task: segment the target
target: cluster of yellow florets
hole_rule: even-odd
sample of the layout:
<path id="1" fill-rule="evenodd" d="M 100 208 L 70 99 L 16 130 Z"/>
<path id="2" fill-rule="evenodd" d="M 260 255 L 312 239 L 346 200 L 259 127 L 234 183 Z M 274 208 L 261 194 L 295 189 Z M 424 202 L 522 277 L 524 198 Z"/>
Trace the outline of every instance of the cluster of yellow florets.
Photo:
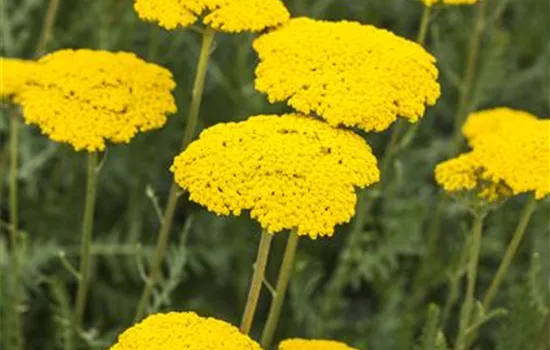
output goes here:
<path id="1" fill-rule="evenodd" d="M 357 350 L 349 346 L 344 343 L 336 341 L 328 340 L 318 340 L 296 339 L 288 339 L 281 342 L 278 349 L 281 350 Z"/>
<path id="2" fill-rule="evenodd" d="M 13 59 L 0 57 L 0 100 L 10 100 L 17 101 L 19 95 L 23 89 L 28 83 L 30 78 L 34 76 L 37 65 L 36 61 L 30 61 L 18 59 Z"/>
<path id="3" fill-rule="evenodd" d="M 227 32 L 260 31 L 266 28 L 276 26 L 289 20 L 290 14 L 281 0 L 135 0 L 135 10 L 142 19 L 155 22 L 167 29 L 174 29 L 179 26 L 186 27 L 195 23 L 200 16 L 205 16 L 203 22 L 214 29 Z"/>
<path id="4" fill-rule="evenodd" d="M 36 124 L 54 141 L 70 143 L 77 150 L 85 149 L 89 151 L 103 150 L 107 140 L 117 143 L 128 142 L 137 132 L 159 128 L 166 123 L 166 115 L 176 111 L 175 101 L 171 93 L 175 86 L 171 73 L 162 67 L 144 62 L 131 53 L 112 53 L 104 51 L 80 50 L 62 50 L 44 57 L 38 63 L 41 68 L 34 71 L 29 83 L 21 93 L 19 101 L 23 108 L 23 117 L 27 123 Z"/>
<path id="5" fill-rule="evenodd" d="M 462 131 L 473 148 L 471 152 L 464 154 L 440 164 L 436 168 L 435 174 L 437 182 L 448 192 L 466 191 L 475 189 L 481 197 L 492 200 L 505 196 L 515 195 L 526 192 L 533 192 L 537 200 L 550 194 L 550 120 L 541 120 L 525 112 L 504 108 L 498 108 L 471 114 L 467 120 Z"/>
<path id="6" fill-rule="evenodd" d="M 424 113 L 426 105 L 433 105 L 440 96 L 440 87 L 436 80 L 438 75 L 434 57 L 421 46 L 387 31 L 372 26 L 346 21 L 336 22 L 320 21 L 307 18 L 297 18 L 282 27 L 255 40 L 254 47 L 261 59 L 256 71 L 256 89 L 267 94 L 270 102 L 285 101 L 297 111 L 307 114 L 314 113 L 327 120 L 330 125 L 357 126 L 367 131 L 380 131 L 388 128 L 398 115 L 415 123 Z"/>
<path id="7" fill-rule="evenodd" d="M 427 6 L 432 6 L 436 4 L 453 5 L 469 5 L 477 3 L 480 0 L 420 0 Z"/>
<path id="8" fill-rule="evenodd" d="M 321 235 L 333 235 L 335 225 L 348 222 L 354 214 L 356 201 L 355 186 L 364 187 L 379 181 L 379 172 L 376 159 L 367 143 L 359 136 L 349 131 L 333 128 L 321 121 L 309 117 L 294 115 L 275 116 L 253 116 L 244 122 L 219 124 L 204 131 L 199 138 L 175 159 L 171 169 L 175 175 L 176 182 L 190 193 L 190 199 L 221 215 L 240 214 L 242 210 L 250 210 L 251 217 L 259 221 L 263 228 L 273 233 L 286 229 L 296 228 L 299 234 L 314 237 Z"/>
<path id="9" fill-rule="evenodd" d="M 119 337 L 117 343 L 110 348 L 110 350 L 174 350 L 178 349 L 207 350 L 261 350 L 260 346 L 246 335 L 242 334 L 236 327 L 223 321 L 212 318 L 203 318 L 192 312 L 171 313 L 151 315 L 141 322 L 123 332 Z"/>

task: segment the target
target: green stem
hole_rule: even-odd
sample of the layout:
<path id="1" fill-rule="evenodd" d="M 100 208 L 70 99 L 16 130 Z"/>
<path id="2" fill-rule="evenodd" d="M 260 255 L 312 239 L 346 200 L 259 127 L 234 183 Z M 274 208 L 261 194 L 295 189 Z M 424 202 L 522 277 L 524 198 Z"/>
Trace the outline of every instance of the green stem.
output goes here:
<path id="1" fill-rule="evenodd" d="M 266 323 L 263 330 L 260 343 L 263 349 L 268 349 L 271 345 L 276 328 L 279 320 L 282 307 L 284 302 L 289 280 L 293 270 L 294 262 L 299 240 L 299 236 L 295 230 L 291 230 L 288 239 L 279 273 L 278 279 L 273 300 L 270 307 Z"/>
<path id="2" fill-rule="evenodd" d="M 248 334 L 250 331 L 258 302 L 263 282 L 272 239 L 272 234 L 271 234 L 264 230 L 262 233 L 258 249 L 257 256 L 254 266 L 254 271 L 245 308 L 240 327 L 240 331 L 244 334 Z"/>
<path id="3" fill-rule="evenodd" d="M 140 320 L 145 314 L 151 296 L 154 288 L 160 277 L 161 265 L 164 257 L 175 212 L 178 197 L 178 185 L 173 181 L 170 188 L 166 206 L 157 239 L 155 251 L 151 265 L 149 275 L 139 301 L 134 319 L 136 321 Z M 207 27 L 203 34 L 202 44 L 192 94 L 192 99 L 189 110 L 187 123 L 182 141 L 182 145 L 181 149 L 185 149 L 192 140 L 197 124 L 204 89 L 204 85 L 210 53 L 215 33 L 213 30 Z"/>
<path id="4" fill-rule="evenodd" d="M 459 93 L 459 103 L 454 122 L 454 132 L 452 140 L 452 154 L 456 153 L 460 146 L 462 138 L 461 131 L 462 126 L 468 114 L 468 103 L 470 99 L 470 93 L 473 87 L 475 75 L 477 67 L 480 45 L 484 30 L 484 26 L 486 7 L 488 1 L 481 1 L 477 6 L 477 14 L 475 19 L 473 31 L 469 46 L 467 60 L 462 84 Z"/>
<path id="5" fill-rule="evenodd" d="M 483 307 L 487 310 L 495 297 L 500 286 L 504 279 L 510 265 L 523 238 L 532 215 L 536 208 L 536 200 L 534 196 L 531 196 L 528 201 L 524 209 L 517 227 L 508 246 L 504 256 L 497 271 L 491 283 L 489 288 L 485 294 L 483 301 Z"/>
<path id="6" fill-rule="evenodd" d="M 471 318 L 475 300 L 474 297 L 477 274 L 477 269 L 479 260 L 481 244 L 483 222 L 486 214 L 476 214 L 474 217 L 469 257 L 468 261 L 467 282 L 467 286 L 466 295 L 461 309 L 459 325 L 459 330 L 455 350 L 465 350 L 467 345 L 467 330 L 471 322 Z"/>
<path id="7" fill-rule="evenodd" d="M 76 329 L 80 329 L 83 325 L 84 315 L 90 279 L 90 267 L 92 239 L 93 221 L 96 197 L 98 166 L 98 154 L 95 152 L 88 153 L 87 175 L 87 179 L 84 216 L 83 221 L 82 237 L 80 259 L 81 257 L 79 272 L 80 278 L 78 282 L 78 286 L 75 310 L 76 321 Z"/>
<path id="8" fill-rule="evenodd" d="M 432 8 L 428 6 L 424 6 L 424 9 L 422 17 L 421 22 L 416 41 L 420 44 L 423 45 L 425 41 L 427 35 L 430 19 L 431 9 Z"/>
<path id="9" fill-rule="evenodd" d="M 21 301 L 20 294 L 21 296 L 20 283 L 21 285 L 18 236 L 19 232 L 18 219 L 18 181 L 17 176 L 18 170 L 19 120 L 19 116 L 14 109 L 10 115 L 10 134 L 9 145 L 10 149 L 9 182 L 9 186 L 10 230 L 11 255 L 13 274 L 13 283 L 12 287 L 13 299 L 12 304 L 13 308 L 14 332 L 14 345 L 15 349 L 23 349 L 23 338 L 22 319 L 19 310 Z"/>
<path id="10" fill-rule="evenodd" d="M 44 54 L 51 39 L 55 22 L 57 16 L 60 3 L 60 0 L 50 0 L 48 6 L 44 23 L 39 41 L 37 45 L 36 54 L 38 57 Z"/>

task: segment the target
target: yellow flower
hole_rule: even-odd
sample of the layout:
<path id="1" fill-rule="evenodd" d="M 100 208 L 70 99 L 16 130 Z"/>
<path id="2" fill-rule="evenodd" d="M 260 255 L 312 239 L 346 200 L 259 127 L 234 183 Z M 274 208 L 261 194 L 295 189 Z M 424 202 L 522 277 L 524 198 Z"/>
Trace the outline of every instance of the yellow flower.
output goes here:
<path id="1" fill-rule="evenodd" d="M 438 164 L 435 170 L 435 178 L 438 184 L 447 192 L 453 194 L 457 193 L 475 191 L 479 197 L 491 202 L 511 195 L 511 189 L 499 180 L 495 182 L 486 175 L 481 161 L 475 152 L 469 152 Z"/>
<path id="2" fill-rule="evenodd" d="M 77 150 L 95 151 L 104 149 L 106 140 L 116 143 L 128 142 L 137 132 L 161 128 L 166 123 L 166 115 L 176 111 L 175 101 L 171 93 L 175 86 L 171 73 L 166 69 L 143 61 L 130 53 L 112 53 L 104 51 L 80 50 L 62 50 L 46 56 L 39 60 L 40 69 L 35 71 L 28 85 L 21 94 L 20 102 L 23 108 L 23 117 L 28 124 L 35 124 L 54 141 L 69 143 Z"/>
<path id="3" fill-rule="evenodd" d="M 522 128 L 521 124 L 535 122 L 537 121 L 536 116 L 523 111 L 516 110 L 508 108 L 501 107 L 488 110 L 480 111 L 469 115 L 461 130 L 471 147 L 475 147 L 477 141 L 481 139 L 489 133 L 497 132 L 508 124 L 517 123 L 519 128 Z"/>
<path id="4" fill-rule="evenodd" d="M 436 4 L 440 4 L 441 3 L 445 5 L 469 5 L 477 3 L 480 0 L 419 0 L 422 1 L 426 6 L 430 7 Z"/>
<path id="5" fill-rule="evenodd" d="M 259 345 L 232 325 L 218 319 L 201 317 L 193 312 L 171 312 L 169 313 L 152 315 L 125 331 L 119 336 L 118 341 L 110 350 L 181 350 L 185 349 L 200 350 L 261 350 Z"/>
<path id="6" fill-rule="evenodd" d="M 174 29 L 178 27 L 188 27 L 195 23 L 200 16 L 204 16 L 203 22 L 215 30 L 234 33 L 244 31 L 256 32 L 271 27 L 279 25 L 289 20 L 290 14 L 281 0 L 135 0 L 135 10 L 143 20 L 155 22 L 167 29 Z"/>
<path id="7" fill-rule="evenodd" d="M 434 57 L 425 51 L 423 47 L 383 29 L 348 21 L 332 22 L 315 20 L 307 18 L 296 18 L 278 29 L 264 35 L 254 41 L 254 47 L 261 59 L 256 71 L 256 89 L 267 94 L 270 102 L 285 101 L 296 110 L 305 114 L 314 113 L 327 120 L 330 125 L 357 126 L 367 131 L 381 131 L 387 128 L 400 116 L 414 123 L 425 113 L 425 105 L 433 105 L 440 96 L 440 87 L 436 80 L 438 75 Z"/>
<path id="8" fill-rule="evenodd" d="M 357 350 L 341 342 L 329 340 L 317 340 L 295 339 L 288 339 L 281 342 L 279 346 L 278 350 Z"/>
<path id="9" fill-rule="evenodd" d="M 29 81 L 29 78 L 33 76 L 37 66 L 36 62 L 18 59 L 4 58 L 0 56 L 0 100 L 12 100 L 16 101 L 18 99 L 18 95 Z"/>
<path id="10" fill-rule="evenodd" d="M 484 176 L 495 182 L 501 181 L 511 188 L 514 195 L 526 192 L 534 192 L 536 198 L 540 199 L 550 194 L 550 120 L 538 120 L 529 122 L 504 124 L 499 131 L 487 134 L 477 140 L 473 151 L 480 160 L 484 169 Z"/>
<path id="11" fill-rule="evenodd" d="M 197 140 L 175 159 L 171 169 L 174 173 L 176 182 L 184 189 L 190 191 L 190 199 L 206 207 L 219 215 L 240 214 L 242 210 L 250 210 L 251 217 L 257 220 L 263 228 L 273 233 L 286 229 L 296 228 L 299 234 L 315 238 L 319 235 L 333 235 L 335 225 L 348 222 L 354 214 L 356 201 L 355 187 L 366 187 L 380 180 L 376 159 L 367 143 L 360 137 L 350 131 L 332 128 L 327 124 L 310 117 L 289 114 L 282 116 L 269 115 L 253 117 L 244 122 L 219 124 L 204 131 Z"/>

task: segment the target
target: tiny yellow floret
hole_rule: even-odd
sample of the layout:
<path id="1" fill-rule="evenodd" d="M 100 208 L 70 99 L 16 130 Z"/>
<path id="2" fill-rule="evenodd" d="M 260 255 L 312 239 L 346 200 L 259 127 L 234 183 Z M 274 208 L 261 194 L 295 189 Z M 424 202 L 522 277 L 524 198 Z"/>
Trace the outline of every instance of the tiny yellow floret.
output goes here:
<path id="1" fill-rule="evenodd" d="M 279 345 L 278 350 L 358 350 L 351 347 L 344 343 L 336 341 L 330 340 L 325 340 L 315 339 L 311 340 L 305 339 L 289 339 L 282 341 Z"/>
<path id="2" fill-rule="evenodd" d="M 33 76 L 38 64 L 34 61 L 17 59 L 0 57 L 0 100 L 4 101 L 8 100 L 16 102 L 20 93 L 29 82 L 29 78 Z"/>
<path id="3" fill-rule="evenodd" d="M 112 346 L 109 350 L 182 350 L 186 349 L 195 350 L 261 350 L 260 346 L 246 335 L 242 334 L 236 327 L 226 322 L 213 318 L 203 318 L 192 312 L 172 312 L 168 313 L 151 315 L 139 323 L 124 331 L 118 338 L 118 342 Z"/>
<path id="4" fill-rule="evenodd" d="M 502 107 L 476 112 L 469 115 L 463 126 L 462 131 L 470 146 L 475 147 L 477 141 L 481 139 L 486 135 L 492 133 L 497 132 L 508 124 L 517 123 L 518 127 L 523 128 L 522 124 L 526 123 L 537 122 L 537 117 L 529 113 L 523 111 Z"/>
<path id="5" fill-rule="evenodd" d="M 481 0 L 419 0 L 422 1 L 426 6 L 430 7 L 437 4 L 452 5 L 471 5 L 476 3 Z"/>
<path id="6" fill-rule="evenodd" d="M 315 114 L 323 118 L 332 126 L 356 126 L 367 131 L 381 131 L 386 129 L 400 116 L 412 122 L 418 121 L 424 114 L 426 105 L 434 105 L 440 95 L 440 87 L 437 81 L 438 71 L 435 65 L 435 58 L 420 45 L 385 30 L 355 22 L 343 21 L 337 22 L 323 21 L 297 17 L 278 29 L 261 36 L 255 40 L 253 45 L 259 56 L 260 61 L 256 71 L 255 89 L 267 94 L 270 102 L 285 102 L 299 112 L 306 114 Z"/>
<path id="7" fill-rule="evenodd" d="M 176 107 L 171 91 L 176 87 L 171 73 L 162 67 L 143 61 L 131 53 L 84 50 L 62 50 L 48 55 L 38 61 L 40 68 L 35 71 L 28 85 L 20 95 L 19 101 L 23 109 L 23 116 L 27 124 L 35 124 L 54 141 L 71 144 L 77 151 L 85 149 L 91 152 L 104 149 L 107 141 L 118 143 L 129 142 L 138 132 L 161 128 L 165 123 L 167 114 L 175 113 Z"/>
<path id="8" fill-rule="evenodd" d="M 218 124 L 204 131 L 197 140 L 175 159 L 171 168 L 179 185 L 190 193 L 190 199 L 221 215 L 239 215 L 244 210 L 250 210 L 251 217 L 259 222 L 263 228 L 271 233 L 296 228 L 299 235 L 308 235 L 313 238 L 333 234 L 335 225 L 347 222 L 355 215 L 356 196 L 355 187 L 365 187 L 379 181 L 379 171 L 376 160 L 368 144 L 359 136 L 350 131 L 334 128 L 323 122 L 311 117 L 290 114 L 285 116 L 268 115 L 252 117 L 245 122 Z"/>
<path id="9" fill-rule="evenodd" d="M 257 32 L 267 28 L 277 26 L 289 20 L 290 14 L 281 0 L 135 0 L 134 7 L 140 18 L 147 21 L 155 22 L 166 29 L 170 30 L 180 27 L 187 27 L 193 25 L 202 15 L 204 24 L 216 30 L 232 33 L 236 33 L 244 31 Z"/>

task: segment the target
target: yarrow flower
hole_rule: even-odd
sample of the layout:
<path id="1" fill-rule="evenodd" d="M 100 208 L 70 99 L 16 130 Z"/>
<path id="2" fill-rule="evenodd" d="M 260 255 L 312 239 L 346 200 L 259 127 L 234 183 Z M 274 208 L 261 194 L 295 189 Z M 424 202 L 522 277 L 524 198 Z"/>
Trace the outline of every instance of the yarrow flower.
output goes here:
<path id="1" fill-rule="evenodd" d="M 469 5 L 477 3 L 480 0 L 419 0 L 422 1 L 426 6 L 430 7 L 436 4 L 453 5 Z"/>
<path id="2" fill-rule="evenodd" d="M 532 191 L 536 198 L 540 199 L 550 194 L 550 120 L 541 120 L 528 113 L 504 108 L 499 108 L 470 114 L 462 130 L 474 150 L 438 165 L 435 170 L 436 180 L 446 191 L 452 192 L 477 189 L 481 196 L 489 200 L 493 200 L 503 196 L 510 196 Z"/>
<path id="3" fill-rule="evenodd" d="M 322 340 L 292 339 L 288 339 L 281 342 L 279 346 L 278 350 L 357 350 L 349 346 L 344 343 L 336 341 L 330 340 Z"/>
<path id="4" fill-rule="evenodd" d="M 237 328 L 226 322 L 213 318 L 203 318 L 192 312 L 171 312 L 164 314 L 155 314 L 148 317 L 119 335 L 118 342 L 109 349 L 112 350 L 170 350 L 181 349 L 204 350 L 261 350 L 260 346 L 246 335 L 242 334 Z"/>
<path id="5" fill-rule="evenodd" d="M 16 102 L 20 93 L 29 81 L 30 77 L 34 76 L 38 64 L 34 61 L 8 58 L 0 57 L 0 100 L 8 100 Z"/>
<path id="6" fill-rule="evenodd" d="M 251 217 L 257 220 L 263 228 L 272 233 L 295 228 L 300 235 L 314 237 L 333 234 L 335 225 L 348 222 L 354 214 L 356 199 L 355 187 L 366 187 L 380 180 L 376 159 L 367 143 L 360 137 L 350 131 L 332 128 L 327 124 L 310 117 L 290 114 L 281 116 L 267 115 L 252 117 L 245 122 L 218 124 L 204 131 L 197 140 L 175 159 L 171 168 L 179 185 L 190 193 L 190 199 L 220 215 L 239 214 L 244 210 L 250 210 Z"/>
<path id="7" fill-rule="evenodd" d="M 140 18 L 147 21 L 152 21 L 169 30 L 178 27 L 188 27 L 195 23 L 200 16 L 204 16 L 203 23 L 216 30 L 233 33 L 244 31 L 250 31 L 255 32 L 279 25 L 289 20 L 290 14 L 281 0 L 135 0 L 134 7 Z"/>
<path id="8" fill-rule="evenodd" d="M 492 109 L 476 112 L 469 115 L 462 128 L 462 132 L 469 144 L 469 145 L 473 147 L 488 134 L 499 131 L 504 127 L 509 126 L 514 123 L 518 123 L 518 127 L 522 128 L 524 123 L 538 122 L 537 117 L 527 112 L 506 108 L 495 108 Z"/>
<path id="9" fill-rule="evenodd" d="M 285 101 L 296 110 L 305 114 L 314 113 L 323 118 L 332 126 L 344 125 L 349 127 L 356 126 L 367 131 L 381 131 L 387 128 L 400 116 L 414 123 L 425 113 L 425 105 L 434 105 L 440 95 L 440 87 L 437 81 L 438 71 L 434 64 L 436 59 L 420 45 L 400 37 L 388 31 L 371 26 L 349 21 L 332 22 L 315 20 L 307 18 L 296 18 L 278 29 L 259 37 L 253 45 L 259 56 L 260 61 L 256 71 L 255 89 L 267 94 L 270 102 Z"/>
<path id="10" fill-rule="evenodd" d="M 169 71 L 154 64 L 147 63 L 130 53 L 114 53 L 103 51 L 81 50 L 62 50 L 46 56 L 39 60 L 40 69 L 36 70 L 25 88 L 20 95 L 19 101 L 23 108 L 23 116 L 27 124 L 35 124 L 54 141 L 69 143 L 77 150 L 85 149 L 91 152 L 104 149 L 107 141 L 117 143 L 128 142 L 138 131 L 146 131 L 162 127 L 166 121 L 166 115 L 176 112 L 176 105 L 171 92 L 176 86 Z"/>

